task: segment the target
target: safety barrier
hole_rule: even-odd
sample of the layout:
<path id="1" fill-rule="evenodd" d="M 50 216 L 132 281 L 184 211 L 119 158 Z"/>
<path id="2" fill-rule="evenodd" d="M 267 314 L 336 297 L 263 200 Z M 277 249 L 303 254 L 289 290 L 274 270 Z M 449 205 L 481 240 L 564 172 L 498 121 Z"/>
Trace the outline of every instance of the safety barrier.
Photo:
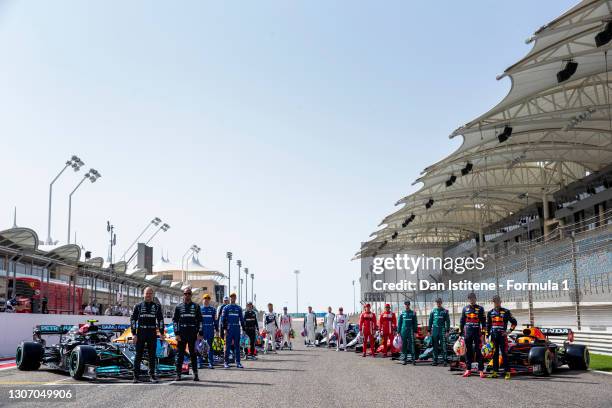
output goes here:
<path id="1" fill-rule="evenodd" d="M 580 332 L 575 332 L 575 336 L 574 341 L 577 343 L 587 345 L 591 353 L 601 354 L 608 355 L 612 355 L 612 332 L 607 332 L 582 331 Z"/>

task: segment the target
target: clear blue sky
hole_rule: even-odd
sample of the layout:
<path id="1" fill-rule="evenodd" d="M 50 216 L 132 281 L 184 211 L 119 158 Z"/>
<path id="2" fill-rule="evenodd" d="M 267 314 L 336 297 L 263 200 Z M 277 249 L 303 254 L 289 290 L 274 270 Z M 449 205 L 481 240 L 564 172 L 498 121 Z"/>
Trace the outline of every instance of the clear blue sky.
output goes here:
<path id="1" fill-rule="evenodd" d="M 156 239 L 156 250 L 163 246 L 175 263 L 193 242 L 203 248 L 203 264 L 226 271 L 225 251 L 230 250 L 254 273 L 258 301 L 295 307 L 294 269 L 300 269 L 300 305 L 352 307 L 352 280 L 358 277 L 360 263 L 349 260 L 385 215 L 392 211 L 395 201 L 415 189 L 411 184 L 423 168 L 453 151 L 460 141 L 447 139 L 452 130 L 489 109 L 507 93 L 509 83 L 496 81 L 494 76 L 528 52 L 524 39 L 575 3 L 569 0 L 457 1 L 420 2 L 404 1 L 129 1 L 0 1 L 0 129 L 2 166 L 0 212 L 0 228 L 10 227 L 13 206 L 18 208 L 18 225 L 33 228 L 46 238 L 47 185 L 69 155 L 76 154 L 104 176 L 94 185 L 84 185 L 74 197 L 73 228 L 80 242 L 96 254 L 106 256 L 106 219 L 116 224 L 120 249 L 124 248 L 154 215 L 163 218 L 173 229 Z M 66 174 L 55 187 L 53 238 L 66 241 L 67 196 L 81 175 Z"/>

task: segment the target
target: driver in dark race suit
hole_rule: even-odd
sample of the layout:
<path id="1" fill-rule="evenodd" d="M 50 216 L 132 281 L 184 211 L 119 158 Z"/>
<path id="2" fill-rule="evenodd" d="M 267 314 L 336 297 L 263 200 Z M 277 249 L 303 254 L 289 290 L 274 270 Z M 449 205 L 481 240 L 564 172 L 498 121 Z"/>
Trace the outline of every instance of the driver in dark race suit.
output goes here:
<path id="1" fill-rule="evenodd" d="M 196 337 L 200 334 L 202 319 L 200 307 L 191 301 L 192 292 L 190 288 L 186 288 L 183 292 L 184 301 L 180 303 L 176 306 L 173 318 L 174 330 L 177 342 L 177 348 L 178 350 L 176 364 L 176 381 L 181 381 L 182 366 L 184 359 L 186 346 L 189 348 L 189 352 L 193 374 L 193 381 L 199 381 L 197 362 L 197 354 L 195 350 Z"/>
<path id="2" fill-rule="evenodd" d="M 250 300 L 247 304 L 246 312 L 245 310 L 244 315 L 245 326 L 244 330 L 249 338 L 249 349 L 247 350 L 247 354 L 246 359 L 256 359 L 256 338 L 259 331 L 259 327 L 257 318 L 257 314 L 253 308 L 253 304 Z"/>
<path id="3" fill-rule="evenodd" d="M 501 298 L 497 295 L 492 298 L 495 307 L 487 313 L 487 331 L 493 344 L 493 370 L 491 374 L 491 378 L 497 378 L 499 367 L 499 355 L 501 352 L 503 366 L 505 374 L 505 379 L 509 380 L 511 376 L 507 354 L 507 328 L 508 322 L 511 324 L 510 333 L 517 327 L 517 321 L 512 315 L 510 310 L 506 309 L 501 306 Z"/>
<path id="4" fill-rule="evenodd" d="M 144 301 L 136 305 L 133 310 L 130 321 L 130 325 L 133 336 L 133 341 L 136 345 L 136 353 L 134 363 L 134 383 L 139 381 L 141 361 L 145 347 L 146 347 L 149 364 L 148 367 L 151 382 L 158 382 L 156 375 L 156 360 L 157 332 L 159 329 L 160 338 L 163 342 L 164 336 L 164 322 L 161 306 L 153 301 L 153 289 L 147 286 L 144 290 Z"/>
<path id="5" fill-rule="evenodd" d="M 475 353 L 478 366 L 478 370 L 481 378 L 485 378 L 484 365 L 481 349 L 481 337 L 486 328 L 486 320 L 484 310 L 480 305 L 476 304 L 476 294 L 471 292 L 468 296 L 469 304 L 463 308 L 460 321 L 460 331 L 464 336 L 466 348 L 466 370 L 462 377 L 470 377 L 472 365 Z"/>
<path id="6" fill-rule="evenodd" d="M 225 359 L 224 368 L 229 368 L 229 353 L 232 349 L 235 359 L 237 368 L 243 368 L 243 367 L 240 361 L 240 342 L 241 328 L 244 329 L 245 325 L 242 309 L 239 305 L 236 304 L 236 293 L 230 293 L 230 303 L 223 308 L 223 315 L 221 319 L 222 324 L 226 332 L 225 341 Z"/>

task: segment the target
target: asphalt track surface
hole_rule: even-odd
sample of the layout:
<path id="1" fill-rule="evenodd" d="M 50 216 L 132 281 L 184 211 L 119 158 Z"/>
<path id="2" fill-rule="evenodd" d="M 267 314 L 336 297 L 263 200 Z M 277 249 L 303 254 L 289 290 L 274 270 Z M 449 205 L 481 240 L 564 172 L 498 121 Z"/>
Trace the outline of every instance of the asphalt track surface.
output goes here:
<path id="1" fill-rule="evenodd" d="M 0 371 L 0 406 L 21 407 L 45 406 L 50 407 L 76 406 L 83 407 L 182 407 L 202 406 L 259 407 L 284 406 L 289 407 L 401 407 L 405 406 L 458 407 L 506 406 L 519 407 L 612 407 L 612 376 L 588 372 L 579 373 L 563 370 L 549 378 L 517 377 L 509 381 L 498 379 L 462 378 L 460 374 L 443 367 L 401 365 L 391 359 L 363 357 L 353 352 L 338 352 L 324 348 L 306 348 L 299 345 L 292 351 L 282 351 L 277 354 L 261 355 L 257 361 L 246 361 L 244 369 L 228 369 L 200 370 L 200 383 L 194 383 L 188 375 L 180 382 L 164 380 L 158 384 L 145 383 L 135 384 L 125 380 L 75 381 L 67 375 L 49 371 L 22 372 L 14 369 Z M 77 400 L 68 402 L 15 402 L 8 399 L 9 389 L 24 389 L 44 386 L 60 387 L 73 386 Z"/>

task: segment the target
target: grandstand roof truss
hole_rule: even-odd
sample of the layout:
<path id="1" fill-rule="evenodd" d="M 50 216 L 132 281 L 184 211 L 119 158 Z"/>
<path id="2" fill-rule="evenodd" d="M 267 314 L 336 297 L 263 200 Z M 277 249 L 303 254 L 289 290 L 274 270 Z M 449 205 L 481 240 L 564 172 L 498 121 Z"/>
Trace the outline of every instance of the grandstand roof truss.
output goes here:
<path id="1" fill-rule="evenodd" d="M 612 54 L 608 56 L 612 42 L 596 48 L 594 37 L 612 20 L 612 0 L 584 0 L 570 10 L 537 31 L 529 40 L 535 44 L 525 57 L 510 67 L 498 78 L 509 77 L 512 82 L 511 90 L 501 102 L 488 112 L 454 131 L 449 137 L 463 136 L 463 143 L 456 151 L 444 159 L 426 168 L 416 182 L 422 185 L 418 191 L 397 201 L 403 207 L 385 218 L 380 225 L 385 227 L 371 234 L 372 239 L 357 253 L 357 257 L 370 255 L 393 242 L 396 247 L 461 241 L 518 212 L 569 184 L 605 167 L 612 162 L 612 124 L 610 74 L 612 67 Z M 558 83 L 557 74 L 569 61 L 578 63 L 575 73 L 568 80 Z M 511 129 L 509 137 L 503 140 L 499 137 L 507 128 Z M 413 213 L 415 218 L 407 225 L 403 225 Z M 428 200 L 433 200 L 433 204 L 426 208 Z"/>

